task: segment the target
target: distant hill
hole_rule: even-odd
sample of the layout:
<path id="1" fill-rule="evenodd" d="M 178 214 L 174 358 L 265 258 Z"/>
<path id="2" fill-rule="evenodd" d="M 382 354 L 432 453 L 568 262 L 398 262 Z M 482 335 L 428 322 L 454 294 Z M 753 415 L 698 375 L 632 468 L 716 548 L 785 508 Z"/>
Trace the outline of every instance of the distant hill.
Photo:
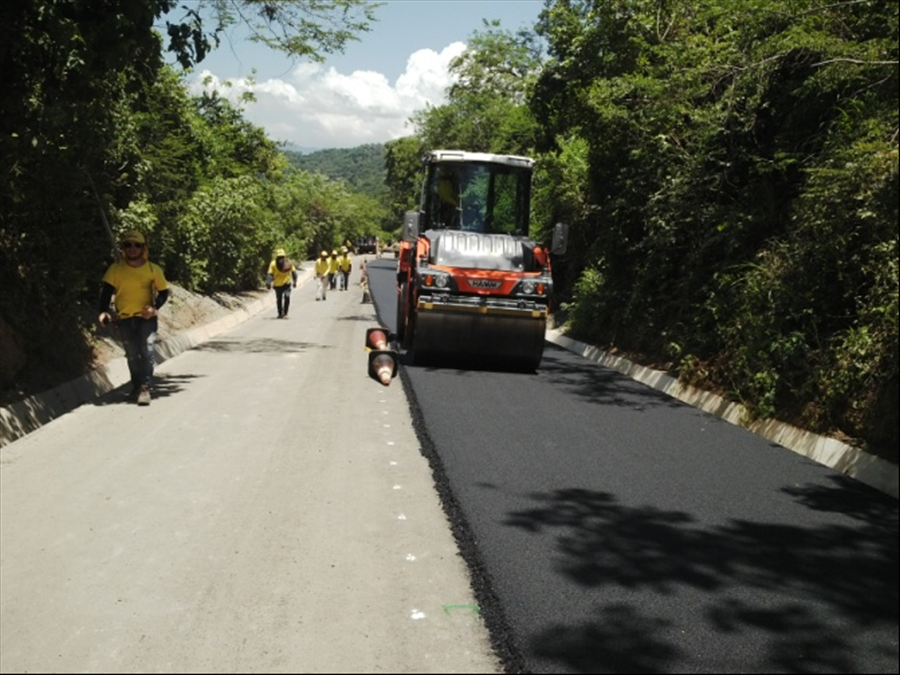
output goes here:
<path id="1" fill-rule="evenodd" d="M 304 154 L 300 152 L 288 150 L 282 151 L 292 166 L 310 173 L 318 173 L 334 180 L 342 180 L 354 191 L 379 199 L 386 195 L 387 189 L 384 182 L 385 177 L 384 144 L 369 144 L 347 149 L 325 149 Z"/>
<path id="2" fill-rule="evenodd" d="M 324 149 L 319 147 L 299 146 L 285 142 L 281 144 L 282 151 L 286 154 L 292 153 L 301 154 L 310 154 Z"/>

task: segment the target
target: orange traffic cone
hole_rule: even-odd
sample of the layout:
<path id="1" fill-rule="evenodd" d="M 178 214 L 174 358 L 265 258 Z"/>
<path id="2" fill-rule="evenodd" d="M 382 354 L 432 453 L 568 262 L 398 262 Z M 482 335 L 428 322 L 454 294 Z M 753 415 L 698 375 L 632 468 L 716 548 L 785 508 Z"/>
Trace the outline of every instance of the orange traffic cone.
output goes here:
<path id="1" fill-rule="evenodd" d="M 367 329 L 366 338 L 366 349 L 369 353 L 369 374 L 386 386 L 390 384 L 391 379 L 397 374 L 397 353 L 389 349 L 388 340 L 388 331 L 380 327 Z"/>
<path id="2" fill-rule="evenodd" d="M 373 353 L 373 357 L 370 362 L 370 370 L 374 377 L 384 385 L 388 387 L 396 370 L 396 361 L 389 352 L 379 351 L 381 352 Z"/>
<path id="3" fill-rule="evenodd" d="M 383 350 L 387 349 L 387 335 L 383 328 L 371 328 L 367 330 L 366 343 L 367 347 L 378 350 Z"/>

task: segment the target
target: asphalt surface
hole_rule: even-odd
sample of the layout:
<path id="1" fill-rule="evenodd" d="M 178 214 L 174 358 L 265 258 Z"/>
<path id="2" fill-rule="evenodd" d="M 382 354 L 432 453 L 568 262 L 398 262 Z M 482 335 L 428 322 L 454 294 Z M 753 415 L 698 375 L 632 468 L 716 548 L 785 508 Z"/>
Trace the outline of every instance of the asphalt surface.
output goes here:
<path id="1" fill-rule="evenodd" d="M 480 602 L 508 671 L 541 673 L 820 672 L 896 672 L 898 660 L 898 504 L 894 498 L 769 440 L 553 345 L 548 345 L 540 369 L 530 374 L 473 368 L 404 366 L 402 374 L 416 412 L 420 438 L 437 474 L 471 569 L 478 571 Z M 369 268 L 377 304 L 386 307 L 384 323 L 391 321 L 391 269 Z"/>

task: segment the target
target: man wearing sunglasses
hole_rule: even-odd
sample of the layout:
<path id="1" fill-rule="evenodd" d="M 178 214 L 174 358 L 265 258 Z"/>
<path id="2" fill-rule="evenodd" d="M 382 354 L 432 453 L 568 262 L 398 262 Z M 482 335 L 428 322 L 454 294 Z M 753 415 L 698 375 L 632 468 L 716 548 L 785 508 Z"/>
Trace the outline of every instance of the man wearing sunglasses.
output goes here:
<path id="1" fill-rule="evenodd" d="M 129 231 L 121 238 L 121 255 L 117 261 L 110 265 L 102 279 L 99 303 L 99 323 L 105 326 L 113 320 L 109 308 L 114 300 L 118 328 L 125 352 L 131 378 L 132 396 L 139 405 L 149 405 L 151 400 L 151 390 L 155 359 L 155 342 L 158 329 L 158 311 L 166 302 L 169 294 L 168 285 L 162 268 L 150 261 L 145 236 L 140 231 Z"/>

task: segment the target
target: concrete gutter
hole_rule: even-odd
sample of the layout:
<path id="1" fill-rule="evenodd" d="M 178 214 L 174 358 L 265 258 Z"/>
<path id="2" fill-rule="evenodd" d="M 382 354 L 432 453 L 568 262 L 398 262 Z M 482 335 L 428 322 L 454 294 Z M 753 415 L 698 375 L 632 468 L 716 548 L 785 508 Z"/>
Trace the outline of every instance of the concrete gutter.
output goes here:
<path id="1" fill-rule="evenodd" d="M 633 379 L 733 424 L 743 427 L 760 436 L 853 478 L 893 497 L 898 499 L 898 466 L 835 439 L 815 434 L 773 419 L 768 419 L 749 422 L 746 408 L 712 393 L 679 383 L 676 379 L 664 372 L 637 365 L 627 360 L 568 337 L 559 328 L 547 331 L 547 340 L 583 357 L 624 374 Z"/>

